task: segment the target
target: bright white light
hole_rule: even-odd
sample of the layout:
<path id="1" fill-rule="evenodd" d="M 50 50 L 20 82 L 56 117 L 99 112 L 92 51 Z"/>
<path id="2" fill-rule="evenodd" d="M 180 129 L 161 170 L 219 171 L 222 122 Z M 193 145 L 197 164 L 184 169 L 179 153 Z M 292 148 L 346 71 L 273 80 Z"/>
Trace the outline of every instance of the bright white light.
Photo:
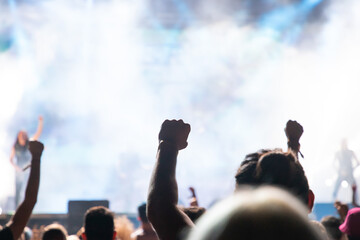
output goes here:
<path id="1" fill-rule="evenodd" d="M 117 163 L 125 173 L 133 171 L 134 163 L 126 165 L 119 156 L 140 161 L 139 165 L 153 166 L 157 131 L 165 118 L 182 118 L 192 124 L 188 150 L 181 154 L 178 169 L 179 192 L 188 195 L 187 185 L 198 183 L 203 189 L 203 198 L 210 202 L 219 195 L 219 190 L 224 192 L 234 187 L 231 176 L 245 154 L 266 147 L 284 147 L 286 142 L 283 130 L 285 123 L 289 118 L 298 120 L 306 129 L 300 143 L 306 159 L 302 161 L 313 189 L 324 184 L 329 188 L 318 187 L 317 199 L 330 199 L 332 161 L 340 139 L 346 135 L 353 146 L 360 146 L 358 127 L 360 116 L 354 109 L 360 109 L 359 89 L 360 63 L 360 20 L 355 1 L 341 2 L 341 7 L 330 8 L 326 17 L 329 21 L 320 26 L 311 25 L 308 30 L 315 29 L 316 35 L 304 33 L 305 43 L 299 46 L 281 42 L 281 34 L 273 30 L 263 30 L 239 24 L 227 18 L 217 22 L 190 25 L 176 33 L 162 29 L 147 28 L 140 25 L 142 6 L 135 6 L 132 1 L 87 1 L 88 7 L 82 7 L 82 1 L 53 0 L 31 5 L 19 6 L 18 13 L 24 30 L 25 52 L 8 51 L 0 54 L 0 110 L 0 129 L 1 159 L 7 163 L 13 136 L 7 137 L 7 126 L 16 112 L 24 118 L 37 118 L 39 101 L 54 121 L 46 119 L 45 132 L 49 133 L 45 155 L 52 161 L 43 161 L 45 171 L 42 177 L 42 189 L 37 207 L 43 207 L 48 211 L 58 211 L 58 206 L 65 206 L 68 196 L 80 198 L 106 196 L 121 190 L 108 187 L 119 174 L 96 176 L 98 172 L 111 172 Z M 142 194 L 131 202 L 135 206 L 145 198 L 150 172 L 147 168 L 134 181 L 138 190 L 130 192 Z M 62 173 L 79 168 L 88 167 L 87 171 L 68 173 L 69 177 L 57 183 L 51 183 L 52 179 L 62 179 Z M 98 180 L 95 186 L 73 185 L 92 177 Z M 29 101 L 25 112 L 20 104 L 23 97 L 28 97 Z M 72 185 L 61 196 L 53 190 Z M 2 182 L 7 182 L 14 177 L 0 174 Z M 211 185 L 207 182 L 210 175 L 218 176 Z M 207 171 L 192 172 L 188 169 L 202 169 L 206 163 Z M 228 179 L 231 186 L 225 190 L 223 186 Z M 129 209 L 116 206 L 114 210 L 125 211 Z M 0 11 L 0 17 L 7 19 L 11 18 Z M 32 96 L 38 99 L 31 105 Z M 359 149 L 353 150 L 360 156 Z M 93 171 L 92 164 L 98 168 Z M 92 189 L 99 189 L 96 194 Z M 121 199 L 120 195 L 112 198 Z"/>
<path id="2" fill-rule="evenodd" d="M 349 186 L 348 182 L 346 181 L 342 181 L 341 186 L 344 188 L 348 188 Z"/>
<path id="3" fill-rule="evenodd" d="M 331 179 L 326 179 L 325 184 L 326 186 L 331 187 L 332 186 L 334 181 Z"/>

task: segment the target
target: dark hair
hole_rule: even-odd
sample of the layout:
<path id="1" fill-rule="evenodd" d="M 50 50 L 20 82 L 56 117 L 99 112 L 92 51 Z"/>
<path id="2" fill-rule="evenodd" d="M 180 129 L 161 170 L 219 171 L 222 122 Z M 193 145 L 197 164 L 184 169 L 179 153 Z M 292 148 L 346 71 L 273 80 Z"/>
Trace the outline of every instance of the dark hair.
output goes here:
<path id="1" fill-rule="evenodd" d="M 325 228 L 330 239 L 333 240 L 340 240 L 342 236 L 342 232 L 339 229 L 340 224 L 341 226 L 341 221 L 340 219 L 333 216 L 326 216 L 321 219 L 321 223 Z"/>
<path id="2" fill-rule="evenodd" d="M 348 239 L 349 240 L 360 240 L 360 237 L 355 237 L 347 235 Z"/>
<path id="3" fill-rule="evenodd" d="M 17 133 L 15 141 L 13 146 L 16 148 L 27 148 L 29 147 L 29 143 L 30 141 L 26 131 L 20 130 L 22 131 L 20 131 Z M 22 133 L 26 134 L 27 138 L 26 139 L 25 144 L 24 146 L 20 145 L 19 140 L 18 138 L 20 133 Z"/>
<path id="4" fill-rule="evenodd" d="M 141 221 L 145 223 L 148 223 L 148 219 L 146 213 L 146 203 L 144 203 L 139 206 L 138 207 L 138 214 L 140 218 Z"/>
<path id="5" fill-rule="evenodd" d="M 46 231 L 45 231 L 42 237 L 42 240 L 66 240 L 66 236 L 64 235 L 63 231 L 62 231 L 59 229 L 50 229 Z"/>
<path id="6" fill-rule="evenodd" d="M 98 239 L 107 240 L 112 240 L 114 231 L 114 216 L 112 212 L 108 209 L 104 207 L 100 206 L 89 208 L 85 214 L 85 219 L 84 223 L 85 233 L 88 240 L 100 240 Z"/>
<path id="7" fill-rule="evenodd" d="M 307 204 L 308 202 L 309 187 L 307 177 L 306 179 L 305 173 L 300 163 L 292 152 L 283 152 L 279 150 L 261 150 L 261 151 L 247 155 L 244 161 L 239 168 L 235 177 L 237 188 L 244 184 L 247 184 L 255 186 L 264 185 L 273 185 L 289 191 L 300 199 L 303 203 Z"/>
<path id="8" fill-rule="evenodd" d="M 252 185 L 257 183 L 257 181 L 255 177 L 257 163 L 261 156 L 271 151 L 272 150 L 266 149 L 262 149 L 257 152 L 251 153 L 247 155 L 246 156 L 244 160 L 241 164 L 235 176 L 236 181 L 236 185 L 237 187 L 240 185 L 244 184 L 248 184 Z"/>

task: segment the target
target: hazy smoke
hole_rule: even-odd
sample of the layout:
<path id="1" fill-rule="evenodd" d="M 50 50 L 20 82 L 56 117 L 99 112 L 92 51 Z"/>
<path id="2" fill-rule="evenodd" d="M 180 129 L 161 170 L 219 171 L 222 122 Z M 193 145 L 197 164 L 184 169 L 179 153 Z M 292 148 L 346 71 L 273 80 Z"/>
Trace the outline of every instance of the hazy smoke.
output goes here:
<path id="1" fill-rule="evenodd" d="M 2 129 L 0 137 L 2 163 L 1 174 L 3 182 L 14 177 L 7 157 L 17 131 L 23 127 L 31 133 L 35 132 L 37 115 L 44 114 L 45 127 L 42 139 L 46 144 L 39 202 L 36 211 L 65 212 L 68 199 L 109 199 L 115 211 L 134 211 L 136 206 L 146 199 L 148 183 L 155 158 L 158 131 L 164 118 L 182 118 L 193 125 L 188 148 L 181 152 L 178 167 L 180 198 L 185 205 L 190 184 L 197 187 L 200 203 L 206 206 L 216 199 L 230 193 L 234 185 L 232 176 L 245 154 L 266 147 L 285 147 L 286 141 L 283 129 L 288 119 L 296 119 L 303 124 L 305 131 L 302 141 L 303 152 L 307 158 L 303 161 L 312 187 L 320 201 L 330 200 L 334 175 L 332 159 L 342 137 L 347 136 L 351 147 L 358 153 L 360 142 L 358 131 L 359 113 L 358 83 L 360 52 L 358 45 L 360 35 L 359 2 L 347 0 L 340 3 L 325 1 L 281 1 L 268 6 L 265 1 L 213 1 L 196 3 L 192 1 L 170 1 L 172 5 L 164 5 L 159 1 L 140 2 L 118 1 L 53 1 L 2 3 L 0 10 L 0 78 L 3 85 L 0 94 L 2 114 L 0 118 Z M 2 198 L 13 192 L 13 186 L 0 189 Z"/>

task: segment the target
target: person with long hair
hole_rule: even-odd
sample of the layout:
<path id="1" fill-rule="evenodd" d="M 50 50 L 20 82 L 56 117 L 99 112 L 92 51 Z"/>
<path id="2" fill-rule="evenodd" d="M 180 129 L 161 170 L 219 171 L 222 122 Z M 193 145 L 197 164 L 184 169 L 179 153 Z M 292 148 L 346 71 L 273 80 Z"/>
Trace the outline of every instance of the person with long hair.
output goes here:
<path id="1" fill-rule="evenodd" d="M 31 154 L 29 150 L 29 145 L 30 139 L 36 141 L 38 140 L 42 132 L 43 126 L 43 117 L 39 115 L 38 126 L 36 132 L 33 136 L 29 139 L 27 132 L 23 130 L 19 131 L 16 138 L 15 142 L 11 150 L 10 159 L 11 164 L 13 165 L 16 171 L 16 179 L 15 202 L 15 209 L 22 200 L 24 193 L 28 177 L 29 177 L 29 168 L 31 165 Z M 16 159 L 16 162 L 13 160 Z"/>

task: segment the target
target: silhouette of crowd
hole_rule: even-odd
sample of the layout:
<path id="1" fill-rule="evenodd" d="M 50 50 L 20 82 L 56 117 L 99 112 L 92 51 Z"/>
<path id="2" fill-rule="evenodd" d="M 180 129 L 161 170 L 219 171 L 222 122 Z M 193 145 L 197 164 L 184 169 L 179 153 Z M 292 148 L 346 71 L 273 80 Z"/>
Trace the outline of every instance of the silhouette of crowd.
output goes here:
<path id="1" fill-rule="evenodd" d="M 218 202 L 208 210 L 199 206 L 198 200 L 194 188 L 190 188 L 192 195 L 189 207 L 179 206 L 176 173 L 178 154 L 188 146 L 188 139 L 191 129 L 190 125 L 182 120 L 164 120 L 158 135 L 159 142 L 155 164 L 149 186 L 147 202 L 138 207 L 138 218 L 141 224 L 139 228 L 135 229 L 130 221 L 125 217 L 116 218 L 108 208 L 99 206 L 88 209 L 84 216 L 83 226 L 76 235 L 69 235 L 63 225 L 56 223 L 32 231 L 32 234 L 28 234 L 27 224 L 37 200 L 40 178 L 40 164 L 44 145 L 36 139 L 32 141 L 25 140 L 25 144 L 31 155 L 31 166 L 23 201 L 19 204 L 13 217 L 0 232 L 0 240 L 23 239 L 62 240 L 68 239 L 99 240 L 127 239 L 150 240 L 160 239 L 165 240 L 187 239 L 192 240 L 219 240 L 240 239 L 261 240 L 266 239 L 321 240 L 360 239 L 360 209 L 356 202 L 356 185 L 352 185 L 353 195 L 352 207 L 337 201 L 333 204 L 340 216 L 326 216 L 319 222 L 310 219 L 308 215 L 313 209 L 315 198 L 315 194 L 311 189 L 305 172 L 301 164 L 300 139 L 303 133 L 303 128 L 298 122 L 289 120 L 285 127 L 288 149 L 284 151 L 280 149 L 262 149 L 256 152 L 247 154 L 244 160 L 239 163 L 239 167 L 234 177 L 234 194 Z"/>

